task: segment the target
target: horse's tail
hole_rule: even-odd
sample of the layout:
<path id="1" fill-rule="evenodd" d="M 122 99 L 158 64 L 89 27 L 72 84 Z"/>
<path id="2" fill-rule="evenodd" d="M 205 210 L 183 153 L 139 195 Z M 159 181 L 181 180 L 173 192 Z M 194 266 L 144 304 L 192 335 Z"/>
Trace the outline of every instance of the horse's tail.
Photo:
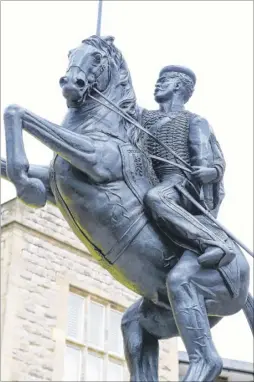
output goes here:
<path id="1" fill-rule="evenodd" d="M 254 333 L 254 299 L 253 297 L 249 292 L 247 298 L 244 308 L 243 306 L 243 310 L 249 324 L 250 328 L 252 332 L 253 335 Z"/>

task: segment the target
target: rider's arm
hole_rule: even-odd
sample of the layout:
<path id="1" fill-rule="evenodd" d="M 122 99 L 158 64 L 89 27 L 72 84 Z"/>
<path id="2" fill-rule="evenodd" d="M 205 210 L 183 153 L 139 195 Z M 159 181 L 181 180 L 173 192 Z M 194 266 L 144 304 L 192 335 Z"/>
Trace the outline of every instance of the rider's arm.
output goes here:
<path id="1" fill-rule="evenodd" d="M 224 156 L 219 143 L 217 140 L 215 135 L 213 131 L 211 131 L 211 135 L 210 140 L 211 147 L 213 154 L 213 164 L 217 171 L 218 175 L 216 181 L 218 181 L 222 180 L 223 176 L 224 176 L 226 164 L 225 161 Z"/>
<path id="2" fill-rule="evenodd" d="M 206 119 L 196 115 L 190 120 L 189 135 L 189 148 L 191 164 L 193 166 L 212 168 L 216 170 L 214 177 L 209 183 L 217 182 L 223 177 L 224 171 L 224 166 L 222 162 L 220 153 L 216 145 L 214 144 L 215 147 L 211 147 L 211 143 L 212 133 L 210 126 Z"/>

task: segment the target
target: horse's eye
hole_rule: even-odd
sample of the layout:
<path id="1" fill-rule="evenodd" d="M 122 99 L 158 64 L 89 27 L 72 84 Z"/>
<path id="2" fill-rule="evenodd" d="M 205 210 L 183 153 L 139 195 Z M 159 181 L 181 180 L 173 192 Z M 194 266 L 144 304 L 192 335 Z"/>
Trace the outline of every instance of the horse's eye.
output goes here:
<path id="1" fill-rule="evenodd" d="M 96 63 L 100 63 L 102 58 L 102 57 L 99 53 L 94 55 L 94 60 L 95 58 Z"/>

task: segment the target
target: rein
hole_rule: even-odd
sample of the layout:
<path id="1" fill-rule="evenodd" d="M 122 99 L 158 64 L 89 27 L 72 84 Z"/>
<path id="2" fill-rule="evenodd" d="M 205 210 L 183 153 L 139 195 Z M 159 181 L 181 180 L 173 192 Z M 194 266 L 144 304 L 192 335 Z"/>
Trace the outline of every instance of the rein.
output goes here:
<path id="1" fill-rule="evenodd" d="M 163 147 L 169 152 L 176 158 L 180 160 L 185 166 L 180 165 L 177 163 L 173 163 L 165 159 L 159 157 L 151 156 L 158 160 L 171 164 L 173 164 L 177 167 L 181 168 L 182 170 L 187 172 L 192 173 L 192 169 L 190 165 L 186 162 L 176 153 L 169 147 L 162 142 L 151 133 L 143 127 L 114 103 L 111 101 L 95 88 L 92 89 L 99 94 L 103 98 L 115 108 L 113 108 L 101 101 L 94 97 L 88 92 L 89 97 L 91 98 L 105 107 L 116 113 L 148 135 L 152 137 L 155 141 Z M 241 247 L 254 258 L 254 255 L 252 251 L 225 227 L 218 220 L 213 217 L 211 213 L 193 198 L 192 198 L 190 194 L 182 188 L 178 190 L 183 193 L 199 210 L 211 220 L 220 228 L 236 243 Z"/>
<path id="2" fill-rule="evenodd" d="M 192 173 L 192 167 L 185 161 L 175 152 L 169 147 L 151 133 L 140 124 L 131 117 L 118 106 L 110 100 L 95 87 L 98 79 L 102 74 L 106 68 L 104 64 L 101 64 L 96 71 L 96 73 L 94 73 L 95 81 L 90 87 L 88 82 L 88 96 L 95 101 L 99 103 L 105 107 L 119 115 L 139 129 L 151 137 L 160 145 L 167 151 L 170 153 L 184 165 L 184 166 L 177 164 L 179 163 L 172 162 L 160 157 L 156 157 L 150 155 L 151 158 L 173 165 L 188 173 Z M 113 108 L 94 97 L 90 93 L 91 88 L 92 89 L 111 105 L 113 106 Z M 87 80 L 87 75 L 83 69 L 78 65 L 72 65 L 68 68 L 68 72 L 71 67 L 76 67 L 85 74 Z M 109 59 L 107 56 L 107 63 L 109 68 Z"/>
<path id="3" fill-rule="evenodd" d="M 189 173 L 192 173 L 192 169 L 190 165 L 185 161 L 176 153 L 169 147 L 166 145 L 151 133 L 147 130 L 140 124 L 137 122 L 125 112 L 118 106 L 101 93 L 98 89 L 94 88 L 93 87 L 93 91 L 97 92 L 97 93 L 114 107 L 115 108 L 113 108 L 94 97 L 89 93 L 89 97 L 91 98 L 102 105 L 121 116 L 126 120 L 131 123 L 145 133 L 150 136 L 159 144 L 165 149 L 182 162 L 185 166 L 179 165 L 178 163 L 172 162 L 162 158 L 153 156 L 154 155 L 150 155 L 150 157 L 175 166 Z M 113 109 L 116 108 L 117 110 Z"/>

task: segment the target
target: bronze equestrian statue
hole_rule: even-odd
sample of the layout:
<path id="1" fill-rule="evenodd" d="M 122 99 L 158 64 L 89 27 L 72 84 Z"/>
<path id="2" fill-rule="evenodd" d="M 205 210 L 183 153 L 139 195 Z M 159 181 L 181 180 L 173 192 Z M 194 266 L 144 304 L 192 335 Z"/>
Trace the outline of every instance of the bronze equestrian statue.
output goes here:
<path id="1" fill-rule="evenodd" d="M 212 162 L 203 163 L 202 154 L 195 162 L 198 167 L 186 174 L 186 168 L 191 167 L 194 155 L 182 158 L 172 149 L 178 159 L 170 158 L 142 137 L 137 128 L 145 113 L 138 107 L 126 61 L 115 45 L 112 37 L 91 36 L 69 54 L 69 65 L 65 75 L 59 81 L 69 109 L 61 127 L 50 122 L 17 105 L 8 106 L 4 114 L 7 151 L 7 160 L 1 160 L 2 175 L 15 185 L 18 197 L 26 204 L 36 207 L 43 207 L 47 201 L 56 204 L 74 232 L 89 249 L 92 255 L 116 279 L 142 297 L 125 312 L 122 321 L 122 330 L 126 355 L 131 381 L 158 381 L 158 339 L 181 336 L 189 353 L 190 365 L 184 381 L 213 381 L 221 372 L 222 362 L 212 341 L 210 330 L 223 316 L 234 314 L 243 309 L 251 327 L 253 323 L 253 298 L 248 294 L 249 282 L 249 266 L 239 246 L 215 225 L 206 221 L 203 215 L 186 205 L 185 195 L 189 195 L 211 209 L 219 207 L 221 190 L 214 191 L 222 178 L 224 169 L 223 159 L 214 164 L 215 171 L 202 170 Z M 171 78 L 167 90 L 172 96 L 165 98 L 165 111 L 161 106 L 162 119 L 155 112 L 155 125 L 149 115 L 147 122 L 157 135 L 163 126 L 177 128 L 183 123 L 185 138 L 188 132 L 187 119 L 199 125 L 199 118 L 181 110 L 173 118 L 170 99 L 175 100 L 184 92 L 179 81 Z M 38 139 L 55 153 L 54 159 L 49 167 L 30 165 L 26 156 L 22 135 L 23 129 Z M 156 166 L 156 160 L 169 162 L 182 169 L 184 173 L 177 173 L 174 168 Z M 177 222 L 178 211 L 185 211 L 186 220 Z M 216 141 L 208 153 L 220 150 Z M 199 238 L 188 234 L 193 231 L 192 222 L 196 224 L 195 231 Z M 189 227 L 185 238 L 181 228 L 185 224 Z M 156 98 L 163 91 L 159 82 Z M 216 197 L 210 201 L 210 190 Z M 204 235 L 200 233 L 205 225 Z M 159 158 L 154 153 L 164 156 Z"/>

